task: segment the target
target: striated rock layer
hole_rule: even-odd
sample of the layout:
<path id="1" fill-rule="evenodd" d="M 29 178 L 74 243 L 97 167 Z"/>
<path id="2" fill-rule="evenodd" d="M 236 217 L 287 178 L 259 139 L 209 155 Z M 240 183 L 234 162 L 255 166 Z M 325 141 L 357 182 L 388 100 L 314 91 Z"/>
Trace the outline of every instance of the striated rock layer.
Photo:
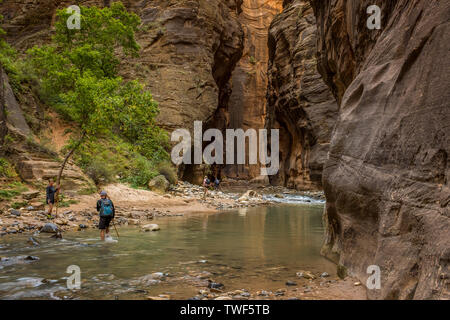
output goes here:
<path id="1" fill-rule="evenodd" d="M 142 0 L 123 0 L 125 6 L 139 15 L 143 23 L 142 30 L 136 35 L 141 48 L 140 57 L 135 59 L 126 59 L 121 67 L 121 73 L 126 77 L 143 79 L 159 104 L 161 111 L 159 118 L 161 125 L 170 131 L 176 128 L 192 128 L 194 120 L 208 120 L 214 113 L 218 106 L 218 100 L 221 89 L 228 81 L 235 65 L 241 56 L 243 48 L 243 31 L 237 18 L 238 6 L 235 0 L 204 0 L 198 1 L 176 0 L 169 1 L 163 0 L 146 1 Z M 48 41 L 56 9 L 67 7 L 73 3 L 69 1 L 42 0 L 38 2 L 26 0 L 17 1 L 5 0 L 0 7 L 0 12 L 5 18 L 3 26 L 8 33 L 8 39 L 16 48 L 25 49 L 35 44 Z M 78 1 L 78 3 L 86 6 L 95 5 L 102 7 L 108 5 L 110 1 L 96 0 Z"/>
<path id="2" fill-rule="evenodd" d="M 316 29 L 314 13 L 308 1 L 302 0 L 285 1 L 284 11 L 274 19 L 270 27 L 269 36 L 269 60 L 267 97 L 268 101 L 269 127 L 280 129 L 280 170 L 277 176 L 270 176 L 272 184 L 280 185 L 303 190 L 320 189 L 321 185 L 323 165 L 326 161 L 331 133 L 337 114 L 337 104 L 331 92 L 322 79 L 316 68 Z"/>
<path id="3" fill-rule="evenodd" d="M 269 26 L 275 15 L 281 11 L 282 5 L 282 0 L 242 0 L 239 9 L 238 19 L 244 31 L 244 46 L 242 56 L 232 74 L 230 89 L 230 95 L 225 103 L 221 105 L 222 109 L 218 111 L 217 120 L 223 119 L 222 128 L 241 129 L 245 130 L 251 128 L 256 130 L 265 128 L 267 116 L 266 104 L 267 70 L 269 52 L 267 44 Z M 268 184 L 268 179 L 260 176 L 260 165 L 228 165 L 223 168 L 223 174 L 228 177 L 247 180 L 254 178 Z"/>
<path id="4" fill-rule="evenodd" d="M 211 121 L 219 105 L 225 109 L 230 91 L 229 80 L 236 64 L 242 55 L 244 38 L 244 34 L 237 16 L 240 11 L 241 0 L 229 0 L 156 0 L 152 1 L 138 0 L 122 0 L 127 8 L 139 15 L 142 21 L 142 29 L 137 35 L 137 40 L 141 47 L 140 58 L 125 58 L 120 68 L 121 75 L 128 79 L 141 79 L 159 104 L 160 112 L 158 119 L 159 124 L 170 132 L 178 127 L 192 130 L 195 119 L 206 122 Z M 41 44 L 49 41 L 56 10 L 67 7 L 73 3 L 69 1 L 42 0 L 37 2 L 29 0 L 5 0 L 0 6 L 0 12 L 5 18 L 2 25 L 7 32 L 9 42 L 22 51 L 36 44 Z M 108 5 L 110 1 L 95 0 L 77 2 L 85 6 L 95 5 L 101 7 Z M 185 178 L 201 181 L 202 172 L 198 170 L 194 174 Z"/>
<path id="5" fill-rule="evenodd" d="M 327 202 L 325 218 L 327 226 L 327 239 L 323 252 L 337 260 L 365 283 L 367 266 L 378 265 L 381 269 L 381 289 L 368 290 L 369 298 L 409 299 L 449 298 L 450 224 L 450 162 L 450 92 L 449 88 L 450 66 L 448 55 L 450 48 L 450 2 L 410 0 L 386 1 L 354 1 L 318 0 L 312 2 L 318 26 L 318 46 L 319 70 L 340 104 L 339 117 L 331 142 L 329 157 L 323 172 L 323 181 Z M 369 30 L 366 26 L 366 7 L 376 3 L 382 10 L 381 30 Z"/>

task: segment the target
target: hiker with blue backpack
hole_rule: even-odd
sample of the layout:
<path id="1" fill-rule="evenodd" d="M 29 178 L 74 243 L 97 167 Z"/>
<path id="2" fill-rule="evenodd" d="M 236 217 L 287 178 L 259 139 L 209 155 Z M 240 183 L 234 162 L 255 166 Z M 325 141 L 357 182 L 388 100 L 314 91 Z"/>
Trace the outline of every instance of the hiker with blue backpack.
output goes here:
<path id="1" fill-rule="evenodd" d="M 113 202 L 107 197 L 107 193 L 105 191 L 101 191 L 100 194 L 101 199 L 97 200 L 97 210 L 100 216 L 99 222 L 100 236 L 101 240 L 105 240 L 105 229 L 106 231 L 106 236 L 109 236 L 109 226 L 115 214 L 115 210 Z"/>

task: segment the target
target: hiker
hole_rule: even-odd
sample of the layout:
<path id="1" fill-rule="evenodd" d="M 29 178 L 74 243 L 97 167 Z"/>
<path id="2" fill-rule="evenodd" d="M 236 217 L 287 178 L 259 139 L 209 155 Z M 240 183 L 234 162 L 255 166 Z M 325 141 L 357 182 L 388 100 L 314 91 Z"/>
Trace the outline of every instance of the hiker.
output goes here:
<path id="1" fill-rule="evenodd" d="M 100 194 L 101 199 L 97 200 L 97 210 L 100 216 L 99 223 L 100 237 L 103 242 L 105 239 L 105 229 L 106 231 L 106 236 L 109 236 L 109 227 L 110 223 L 114 218 L 115 214 L 115 210 L 113 202 L 107 197 L 107 191 L 101 191 Z"/>
<path id="2" fill-rule="evenodd" d="M 205 176 L 203 181 L 203 185 L 204 189 L 203 199 L 205 199 L 207 194 L 208 188 L 210 186 L 211 182 L 207 176 Z"/>
<path id="3" fill-rule="evenodd" d="M 55 189 L 53 179 L 50 179 L 47 187 L 46 188 L 46 202 L 49 206 L 49 208 L 47 212 L 48 217 L 51 218 L 51 214 L 53 209 L 53 206 L 55 202 L 55 195 L 58 190 L 59 190 L 59 186 L 58 185 Z"/>
<path id="4" fill-rule="evenodd" d="M 215 176 L 214 185 L 215 190 L 219 190 L 220 184 L 220 180 L 216 177 Z"/>

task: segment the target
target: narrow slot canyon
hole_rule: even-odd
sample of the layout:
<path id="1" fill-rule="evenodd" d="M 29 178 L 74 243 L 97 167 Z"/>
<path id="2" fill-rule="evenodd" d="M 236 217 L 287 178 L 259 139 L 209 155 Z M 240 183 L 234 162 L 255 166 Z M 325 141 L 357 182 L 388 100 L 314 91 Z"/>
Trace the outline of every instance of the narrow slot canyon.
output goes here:
<path id="1" fill-rule="evenodd" d="M 220 274 L 237 291 L 242 278 L 249 289 L 233 296 L 278 299 L 282 297 L 339 298 L 398 299 L 450 299 L 450 129 L 450 71 L 450 1 L 376 0 L 347 1 L 327 0 L 123 0 L 121 5 L 109 0 L 77 0 L 87 18 L 104 19 L 105 24 L 89 24 L 85 34 L 67 30 L 58 18 L 72 2 L 64 0 L 3 0 L 0 4 L 0 184 L 0 239 L 7 238 L 16 253 L 24 251 L 25 244 L 40 254 L 40 247 L 28 238 L 12 239 L 45 229 L 48 224 L 71 235 L 80 244 L 86 231 L 91 239 L 97 236 L 100 206 L 95 207 L 99 192 L 107 188 L 119 205 L 118 223 L 139 247 L 147 245 L 147 234 L 156 235 L 149 242 L 163 249 L 148 256 L 152 272 L 175 270 L 183 281 L 190 277 L 184 265 L 192 266 L 196 283 L 181 282 L 177 298 L 215 299 L 224 297 L 209 290 L 199 268 L 210 267 L 207 278 Z M 222 134 L 226 151 L 226 130 L 279 130 L 279 170 L 274 175 L 261 175 L 262 164 L 249 164 L 249 139 L 245 139 L 246 164 L 195 164 L 193 151 L 189 163 L 174 163 L 171 152 L 178 141 L 171 141 L 171 134 L 179 129 L 191 134 L 189 145 L 194 145 L 194 122 L 202 121 L 202 132 L 217 128 Z M 122 296 L 143 299 L 151 289 L 145 267 L 108 287 L 119 292 L 122 284 L 130 286 Z M 52 216 L 53 204 L 48 194 L 56 177 L 62 188 L 63 217 Z M 376 290 L 366 289 L 369 265 L 379 268 L 383 285 Z M 0 260 L 2 273 L 16 263 L 25 269 L 33 264 L 15 256 L 10 260 Z M 13 271 L 0 282 L 0 297 L 10 297 L 8 291 L 16 277 Z M 380 21 L 371 28 L 369 7 L 381 11 Z M 262 296 L 258 281 L 261 276 L 273 292 Z M 322 281 L 333 290 L 343 284 L 348 290 L 323 294 Z M 177 287 L 165 281 L 157 295 Z M 146 288 L 138 292 L 129 284 L 129 278 Z M 80 246 L 88 260 L 98 253 Z M 217 273 L 223 256 L 227 259 L 226 271 Z M 73 258 L 69 247 L 64 254 L 64 264 Z M 159 226 L 147 223 L 154 218 L 162 220 L 159 237 Z M 309 261 L 314 261 L 314 275 L 308 275 Z M 202 186 L 205 175 L 212 180 L 209 186 Z M 303 292 L 293 291 L 293 278 Z M 25 287 L 16 297 L 29 297 Z M 175 223 L 165 219 L 187 215 Z M 315 283 L 317 292 L 304 286 Z M 198 283 L 207 289 L 198 294 Z M 101 297 L 101 293 L 91 291 L 93 298 Z M 96 35 L 108 31 L 104 39 Z M 212 141 L 202 141 L 203 149 Z"/>

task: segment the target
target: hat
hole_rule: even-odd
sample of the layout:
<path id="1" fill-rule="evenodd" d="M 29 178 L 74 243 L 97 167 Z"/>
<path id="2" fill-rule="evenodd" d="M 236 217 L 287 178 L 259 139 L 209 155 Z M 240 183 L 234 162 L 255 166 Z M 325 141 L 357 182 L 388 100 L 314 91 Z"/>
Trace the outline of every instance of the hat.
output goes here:
<path id="1" fill-rule="evenodd" d="M 105 191 L 101 191 L 100 194 L 102 196 L 106 196 L 107 194 L 107 192 Z"/>

